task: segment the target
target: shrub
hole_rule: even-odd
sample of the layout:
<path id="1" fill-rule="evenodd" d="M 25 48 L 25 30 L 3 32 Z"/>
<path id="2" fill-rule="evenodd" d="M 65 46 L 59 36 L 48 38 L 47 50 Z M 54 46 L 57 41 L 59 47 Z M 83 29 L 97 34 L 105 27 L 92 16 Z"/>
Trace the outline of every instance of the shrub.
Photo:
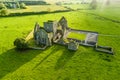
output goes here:
<path id="1" fill-rule="evenodd" d="M 14 46 L 16 46 L 16 49 L 19 50 L 26 50 L 30 47 L 28 47 L 28 43 L 25 42 L 25 39 L 21 38 L 17 38 L 14 42 Z"/>
<path id="2" fill-rule="evenodd" d="M 27 9 L 27 8 L 25 3 L 21 3 L 20 6 L 21 9 Z"/>
<path id="3" fill-rule="evenodd" d="M 16 4 L 17 8 L 20 8 L 20 5 L 18 1 Z"/>
<path id="4" fill-rule="evenodd" d="M 7 8 L 13 9 L 11 8 L 13 7 L 11 3 L 8 3 Z"/>
<path id="5" fill-rule="evenodd" d="M 6 9 L 6 8 L 5 4 L 1 3 L 0 4 L 0 9 Z"/>
<path id="6" fill-rule="evenodd" d="M 5 16 L 9 14 L 7 9 L 2 9 L 0 12 L 0 14 L 1 16 Z"/>

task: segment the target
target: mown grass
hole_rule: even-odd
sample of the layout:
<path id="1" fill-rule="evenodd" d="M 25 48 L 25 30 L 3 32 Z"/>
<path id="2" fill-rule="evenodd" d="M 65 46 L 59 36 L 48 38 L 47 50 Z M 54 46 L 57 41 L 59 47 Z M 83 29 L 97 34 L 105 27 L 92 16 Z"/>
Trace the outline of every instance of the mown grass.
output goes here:
<path id="1" fill-rule="evenodd" d="M 72 38 L 80 40 L 85 40 L 87 35 L 85 34 L 81 34 L 72 32 L 70 33 L 69 33 L 67 37 L 70 38 Z"/>
<path id="2" fill-rule="evenodd" d="M 34 24 L 38 21 L 42 27 L 43 25 L 42 21 L 43 22 L 49 20 L 58 20 L 63 16 L 65 16 L 68 21 L 69 28 L 70 27 L 76 29 L 86 30 L 99 32 L 101 34 L 107 34 L 120 35 L 119 31 L 120 27 L 119 23 L 115 23 L 107 20 L 102 20 L 98 18 L 94 15 L 90 15 L 85 13 L 81 13 L 81 11 L 74 11 L 72 12 L 58 13 L 43 15 L 38 15 L 18 17 L 14 17 L 0 18 L 0 70 L 0 79 L 3 80 L 119 80 L 120 78 L 119 76 L 120 72 L 120 58 L 119 60 L 120 54 L 119 46 L 120 44 L 120 38 L 118 37 L 109 37 L 99 36 L 98 44 L 101 45 L 114 47 L 115 55 L 111 55 L 100 52 L 97 52 L 92 49 L 94 48 L 80 46 L 77 52 L 72 52 L 68 50 L 67 51 L 67 47 L 58 45 L 54 45 L 50 47 L 45 50 L 30 50 L 22 52 L 19 52 L 14 49 L 13 41 L 18 37 L 23 37 L 25 38 L 30 31 L 34 28 Z M 111 15 L 113 15 L 112 12 Z"/>

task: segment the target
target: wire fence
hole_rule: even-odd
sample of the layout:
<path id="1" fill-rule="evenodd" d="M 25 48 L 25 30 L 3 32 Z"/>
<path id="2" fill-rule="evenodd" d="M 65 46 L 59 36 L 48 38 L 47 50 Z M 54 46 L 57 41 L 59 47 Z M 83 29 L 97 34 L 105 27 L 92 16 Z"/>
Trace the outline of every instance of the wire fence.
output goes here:
<path id="1" fill-rule="evenodd" d="M 116 35 L 106 34 L 98 34 L 99 36 L 103 36 L 116 38 L 120 38 L 120 35 Z"/>

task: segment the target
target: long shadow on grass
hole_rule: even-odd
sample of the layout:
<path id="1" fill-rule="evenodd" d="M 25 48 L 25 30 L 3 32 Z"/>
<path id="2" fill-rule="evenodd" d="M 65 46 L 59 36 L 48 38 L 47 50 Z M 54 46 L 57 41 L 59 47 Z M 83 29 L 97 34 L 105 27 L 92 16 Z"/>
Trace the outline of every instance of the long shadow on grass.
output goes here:
<path id="1" fill-rule="evenodd" d="M 62 54 L 57 61 L 56 65 L 55 66 L 55 70 L 60 70 L 58 69 L 64 68 L 65 64 L 68 62 L 69 62 L 70 59 L 74 56 L 75 52 L 74 51 L 70 51 L 66 49 L 65 49 Z"/>
<path id="2" fill-rule="evenodd" d="M 8 50 L 8 51 L 1 54 L 0 57 L 0 79 L 1 79 L 6 75 L 9 73 L 11 73 L 15 71 L 20 67 L 31 60 L 35 57 L 42 52 L 44 51 L 34 50 L 32 50 L 21 52 L 16 51 L 15 49 L 10 49 L 12 50 Z"/>
<path id="3" fill-rule="evenodd" d="M 32 70 L 34 70 L 36 68 L 43 62 L 50 56 L 55 53 L 60 49 L 60 47 L 54 46 L 52 47 L 52 51 L 45 57 L 37 64 L 36 65 Z"/>

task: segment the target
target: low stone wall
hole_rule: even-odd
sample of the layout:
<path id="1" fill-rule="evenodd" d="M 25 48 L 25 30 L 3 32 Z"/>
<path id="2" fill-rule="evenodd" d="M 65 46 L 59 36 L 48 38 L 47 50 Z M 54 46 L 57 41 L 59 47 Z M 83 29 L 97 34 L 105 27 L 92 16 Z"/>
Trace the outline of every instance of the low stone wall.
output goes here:
<path id="1" fill-rule="evenodd" d="M 40 50 L 44 50 L 48 47 L 46 46 L 42 48 L 38 47 L 30 47 L 31 49 Z"/>

